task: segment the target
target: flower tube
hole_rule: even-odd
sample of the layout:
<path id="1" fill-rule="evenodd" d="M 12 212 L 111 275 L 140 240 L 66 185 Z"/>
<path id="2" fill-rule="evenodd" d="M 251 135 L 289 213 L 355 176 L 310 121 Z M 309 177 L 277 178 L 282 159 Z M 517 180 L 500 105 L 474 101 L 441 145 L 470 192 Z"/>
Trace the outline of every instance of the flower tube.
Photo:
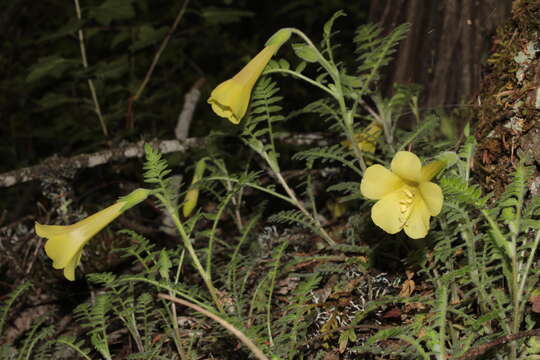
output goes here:
<path id="1" fill-rule="evenodd" d="M 273 36 L 268 41 L 265 48 L 261 51 L 238 73 L 230 79 L 225 81 L 216 87 L 211 93 L 210 97 L 207 102 L 211 105 L 213 111 L 220 117 L 226 118 L 234 124 L 239 124 L 240 120 L 244 117 L 248 107 L 253 87 L 268 63 L 284 42 L 288 40 L 291 34 L 289 30 L 284 29 L 279 31 Z"/>
<path id="2" fill-rule="evenodd" d="M 45 251 L 48 257 L 52 259 L 54 269 L 64 269 L 64 275 L 69 281 L 74 281 L 75 277 L 75 269 L 80 262 L 83 248 L 86 243 L 96 234 L 119 216 L 126 210 L 143 201 L 150 194 L 150 190 L 142 189 L 137 189 L 128 195 L 120 199 L 114 204 L 74 224 L 65 226 L 57 225 L 43 225 L 35 222 L 35 230 L 37 235 L 48 239 L 45 244 Z"/>

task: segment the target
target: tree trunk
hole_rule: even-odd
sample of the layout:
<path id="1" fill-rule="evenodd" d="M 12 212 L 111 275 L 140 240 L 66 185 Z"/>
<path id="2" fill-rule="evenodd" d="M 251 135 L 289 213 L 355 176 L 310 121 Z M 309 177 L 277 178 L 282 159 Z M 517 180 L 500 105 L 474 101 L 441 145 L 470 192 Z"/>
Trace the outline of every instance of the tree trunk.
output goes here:
<path id="1" fill-rule="evenodd" d="M 475 132 L 478 144 L 475 160 L 475 172 L 481 185 L 488 190 L 500 194 L 511 180 L 509 176 L 514 170 L 517 163 L 522 159 L 540 169 L 540 127 L 539 123 L 540 107 L 540 44 L 538 38 L 540 31 L 540 0 L 516 0 L 512 5 L 511 21 L 499 29 L 485 72 L 478 98 L 479 108 L 476 116 L 477 124 Z M 529 187 L 533 196 L 538 195 L 540 187 L 540 172 L 536 170 Z"/>
<path id="2" fill-rule="evenodd" d="M 420 83 L 424 88 L 421 104 L 429 108 L 448 106 L 468 101 L 479 90 L 481 62 L 490 45 L 490 37 L 494 32 L 496 27 L 508 17 L 511 6 L 511 0 L 408 0 L 381 0 L 373 2 L 370 9 L 370 21 L 381 23 L 387 32 L 403 22 L 411 23 L 411 31 L 400 47 L 383 83 L 383 89 L 388 93 L 393 83 Z"/>

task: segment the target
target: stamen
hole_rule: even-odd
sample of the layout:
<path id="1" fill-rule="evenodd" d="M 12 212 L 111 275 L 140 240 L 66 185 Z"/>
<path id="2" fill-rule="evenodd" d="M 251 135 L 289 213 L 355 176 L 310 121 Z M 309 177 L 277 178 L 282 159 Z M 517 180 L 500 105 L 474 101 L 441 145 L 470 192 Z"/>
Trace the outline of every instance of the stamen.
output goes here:
<path id="1" fill-rule="evenodd" d="M 409 188 L 405 188 L 401 191 L 403 191 L 404 197 L 399 200 L 400 210 L 400 215 L 398 219 L 401 224 L 405 224 L 409 217 L 411 212 L 414 201 L 415 196 L 415 192 Z"/>
<path id="2" fill-rule="evenodd" d="M 405 190 L 404 188 L 404 192 L 406 196 L 410 199 L 411 199 L 415 196 L 414 195 L 410 190 L 406 188 Z"/>

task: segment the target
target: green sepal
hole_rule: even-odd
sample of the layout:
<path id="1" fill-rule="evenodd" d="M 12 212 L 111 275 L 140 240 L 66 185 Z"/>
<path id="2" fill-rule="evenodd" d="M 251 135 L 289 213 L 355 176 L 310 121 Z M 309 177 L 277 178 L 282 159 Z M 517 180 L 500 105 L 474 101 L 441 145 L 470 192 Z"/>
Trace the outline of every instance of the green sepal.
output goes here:
<path id="1" fill-rule="evenodd" d="M 446 151 L 437 156 L 437 159 L 445 162 L 446 164 L 446 168 L 448 168 L 454 165 L 458 160 L 458 155 L 454 152 L 450 151 Z"/>
<path id="2" fill-rule="evenodd" d="M 286 41 L 288 41 L 292 34 L 291 30 L 287 28 L 283 28 L 275 33 L 274 35 L 269 38 L 265 44 L 265 46 L 277 45 L 279 49 Z"/>
<path id="3" fill-rule="evenodd" d="M 122 207 L 120 211 L 123 212 L 138 204 L 146 199 L 152 192 L 152 190 L 142 188 L 138 188 L 129 194 L 119 199 L 118 202 L 123 202 L 125 203 L 123 207 Z"/>

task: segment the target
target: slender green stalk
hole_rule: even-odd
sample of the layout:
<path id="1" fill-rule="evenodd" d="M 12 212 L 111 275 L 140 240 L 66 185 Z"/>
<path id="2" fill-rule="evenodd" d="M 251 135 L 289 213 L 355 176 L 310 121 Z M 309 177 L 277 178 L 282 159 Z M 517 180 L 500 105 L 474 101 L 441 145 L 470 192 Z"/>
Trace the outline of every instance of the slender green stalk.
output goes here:
<path id="1" fill-rule="evenodd" d="M 540 231 L 537 231 L 531 251 L 530 251 L 520 283 L 518 292 L 522 297 L 525 291 L 525 286 L 528 279 L 528 275 L 538 247 L 540 240 Z M 524 307 L 525 303 L 524 304 L 523 302 L 522 307 Z"/>
<path id="2" fill-rule="evenodd" d="M 234 193 L 229 193 L 221 204 L 215 216 L 214 222 L 211 230 L 209 239 L 208 243 L 207 254 L 206 269 L 206 273 L 211 280 L 213 274 L 211 273 L 212 267 L 212 263 L 213 245 L 215 240 L 215 236 L 220 219 L 229 202 L 233 197 Z"/>
<path id="3" fill-rule="evenodd" d="M 291 204 L 296 205 L 294 201 L 288 197 L 278 193 L 272 190 L 268 189 L 256 184 L 248 182 L 243 183 L 241 184 L 258 190 L 269 194 L 287 202 Z M 224 181 L 222 180 L 229 181 L 239 183 L 241 182 L 238 179 L 226 177 L 227 176 L 212 176 L 205 179 L 209 181 L 216 180 Z"/>
<path id="4" fill-rule="evenodd" d="M 351 112 L 346 109 L 345 104 L 344 98 L 342 97 L 339 102 L 343 118 L 344 127 L 347 139 L 351 145 L 352 148 L 361 168 L 362 172 L 366 172 L 365 171 L 367 167 L 361 151 L 359 147 L 360 146 L 356 146 L 356 141 L 354 136 L 353 121 L 353 116 Z"/>
<path id="5" fill-rule="evenodd" d="M 242 343 L 252 351 L 256 358 L 260 360 L 269 360 L 259 348 L 244 334 L 227 321 L 210 312 L 199 306 L 182 299 L 181 299 L 164 294 L 157 295 L 161 298 L 178 303 L 191 308 L 196 311 L 204 315 L 217 322 L 238 338 Z"/>
<path id="6" fill-rule="evenodd" d="M 202 266 L 200 261 L 192 245 L 189 237 L 185 231 L 184 227 L 180 220 L 177 209 L 162 195 L 158 193 L 153 194 L 164 204 L 180 235 L 184 245 L 190 255 L 191 258 L 195 267 L 203 279 L 208 290 L 215 304 L 218 308 L 220 312 L 225 312 L 222 305 L 218 298 L 216 290 L 212 283 L 211 279 L 208 274 Z"/>
<path id="7" fill-rule="evenodd" d="M 62 338 L 59 339 L 55 341 L 58 343 L 63 344 L 69 347 L 75 351 L 86 360 L 92 360 L 89 356 L 84 353 L 81 349 L 70 342 Z"/>
<path id="8" fill-rule="evenodd" d="M 447 322 L 446 318 L 448 303 L 448 289 L 446 284 L 438 284 L 439 287 L 437 297 L 438 304 L 437 308 L 438 318 L 439 336 L 438 343 L 439 349 L 440 347 L 437 359 L 441 360 L 445 360 L 447 358 L 446 353 L 446 347 L 445 347 L 447 335 L 446 332 L 446 326 Z"/>
<path id="9" fill-rule="evenodd" d="M 180 330 L 178 326 L 176 306 L 176 303 L 172 302 L 171 301 L 170 306 L 171 307 L 170 312 L 168 311 L 172 325 L 173 325 L 175 346 L 182 360 L 190 360 L 187 354 L 184 350 L 181 343 L 181 337 Z M 176 285 L 179 281 L 180 274 L 185 254 L 185 249 L 183 249 L 181 254 L 177 268 L 177 271 L 175 277 L 174 282 Z M 169 295 L 173 297 L 173 292 L 169 289 Z"/>
<path id="10" fill-rule="evenodd" d="M 321 234 L 326 241 L 329 245 L 334 246 L 336 243 L 326 231 L 320 222 L 318 218 L 314 218 L 305 207 L 302 201 L 298 199 L 295 193 L 289 186 L 283 177 L 280 172 L 275 172 L 274 174 L 279 182 L 287 193 L 294 204 L 303 214 L 316 223 L 319 230 Z M 267 156 L 265 161 L 270 161 Z"/>
<path id="11" fill-rule="evenodd" d="M 353 119 L 353 112 L 347 108 L 339 71 L 333 63 L 327 60 L 309 38 L 300 30 L 293 28 L 287 28 L 293 33 L 301 37 L 306 44 L 311 47 L 317 56 L 319 64 L 325 69 L 332 79 L 334 83 L 333 89 L 325 87 L 309 78 L 290 70 L 282 71 L 298 77 L 299 78 L 313 85 L 320 87 L 334 97 L 337 101 L 340 109 L 341 115 L 342 126 L 345 131 L 348 141 L 352 144 L 352 148 L 362 170 L 365 171 L 366 167 L 361 151 L 357 146 L 353 146 L 356 142 L 354 138 Z"/>
<path id="12" fill-rule="evenodd" d="M 282 73 L 287 74 L 302 80 L 312 85 L 317 87 L 326 92 L 330 95 L 335 98 L 336 94 L 331 90 L 325 86 L 306 76 L 302 74 L 292 70 L 286 69 L 272 69 L 268 70 L 264 70 L 263 75 L 267 75 L 275 73 Z"/>

